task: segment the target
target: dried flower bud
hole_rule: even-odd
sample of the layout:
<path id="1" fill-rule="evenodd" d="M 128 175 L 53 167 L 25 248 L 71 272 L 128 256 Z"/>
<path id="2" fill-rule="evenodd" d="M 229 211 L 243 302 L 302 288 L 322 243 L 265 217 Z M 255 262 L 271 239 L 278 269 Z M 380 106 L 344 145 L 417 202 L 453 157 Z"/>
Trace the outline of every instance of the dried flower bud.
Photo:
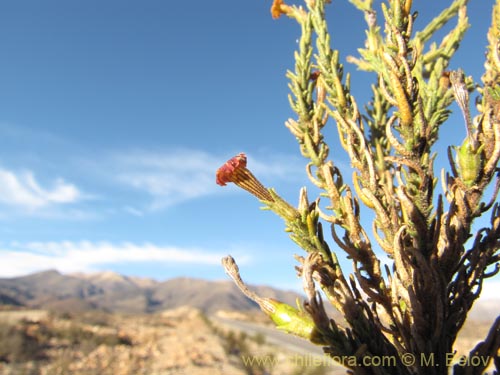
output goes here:
<path id="1" fill-rule="evenodd" d="M 442 92 L 446 92 L 450 87 L 451 86 L 450 77 L 450 72 L 448 71 L 444 71 L 439 79 L 439 85 L 438 83 L 439 88 Z"/>
<path id="2" fill-rule="evenodd" d="M 223 266 L 226 272 L 234 281 L 240 290 L 249 298 L 258 304 L 262 311 L 272 319 L 277 328 L 286 332 L 306 339 L 318 344 L 327 344 L 318 331 L 312 318 L 305 312 L 294 308 L 286 304 L 270 298 L 264 298 L 259 296 L 247 287 L 241 278 L 238 267 L 233 257 L 229 255 L 222 259 Z"/>
<path id="3" fill-rule="evenodd" d="M 274 0 L 272 5 L 271 8 L 271 14 L 273 19 L 277 19 L 283 14 L 289 14 L 291 10 L 291 7 L 286 4 L 285 4 L 283 0 Z"/>
<path id="4" fill-rule="evenodd" d="M 478 145 L 477 139 L 473 133 L 473 127 L 471 118 L 470 114 L 469 103 L 469 95 L 466 83 L 465 82 L 465 76 L 463 71 L 460 68 L 459 70 L 450 72 L 450 81 L 452 86 L 454 97 L 462 112 L 466 126 L 466 129 L 469 147 L 474 154 L 477 151 Z"/>
<path id="5" fill-rule="evenodd" d="M 456 71 L 452 71 L 449 76 L 455 99 L 462 112 L 466 126 L 467 137 L 459 148 L 457 148 L 457 158 L 458 172 L 463 183 L 468 187 L 473 186 L 477 179 L 481 171 L 483 164 L 483 145 L 480 146 L 477 139 L 477 135 L 473 131 L 473 126 L 470 114 L 469 105 L 469 95 L 465 79 L 465 74 L 460 68 Z"/>
<path id="6" fill-rule="evenodd" d="M 324 81 L 320 78 L 321 74 L 318 70 L 314 70 L 316 71 L 311 72 L 309 79 L 316 82 L 317 98 L 317 102 L 322 104 L 325 100 L 326 96 L 326 89 Z"/>
<path id="7" fill-rule="evenodd" d="M 309 204 L 306 187 L 302 187 L 300 190 L 299 200 L 298 207 L 298 211 L 302 214 L 307 214 L 309 211 Z"/>
<path id="8" fill-rule="evenodd" d="M 246 190 L 261 200 L 268 201 L 275 201 L 269 192 L 255 177 L 246 167 L 247 163 L 247 159 L 245 153 L 241 153 L 226 162 L 223 166 L 218 169 L 216 173 L 216 182 L 218 185 L 225 186 L 228 182 L 232 182 L 242 188 Z"/>
<path id="9" fill-rule="evenodd" d="M 316 70 L 315 70 L 313 71 L 312 71 L 309 77 L 310 80 L 312 81 L 316 81 L 320 75 L 320 71 Z"/>

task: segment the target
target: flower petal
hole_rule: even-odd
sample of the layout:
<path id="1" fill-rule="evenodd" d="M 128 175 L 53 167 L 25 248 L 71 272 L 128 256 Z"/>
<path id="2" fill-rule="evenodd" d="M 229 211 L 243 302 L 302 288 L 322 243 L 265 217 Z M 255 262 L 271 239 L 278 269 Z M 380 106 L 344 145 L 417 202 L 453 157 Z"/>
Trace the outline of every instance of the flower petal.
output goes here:
<path id="1" fill-rule="evenodd" d="M 216 175 L 216 183 L 221 186 L 225 186 L 229 182 L 233 182 L 233 175 L 236 170 L 240 168 L 245 168 L 247 163 L 247 159 L 245 153 L 241 153 L 227 161 L 224 165 L 217 170 Z"/>

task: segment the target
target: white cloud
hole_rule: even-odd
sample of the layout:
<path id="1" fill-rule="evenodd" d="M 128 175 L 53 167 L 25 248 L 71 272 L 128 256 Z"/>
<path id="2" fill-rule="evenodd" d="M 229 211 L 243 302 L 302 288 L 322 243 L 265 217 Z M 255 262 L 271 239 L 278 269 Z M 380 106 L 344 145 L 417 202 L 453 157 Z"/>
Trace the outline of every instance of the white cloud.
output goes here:
<path id="1" fill-rule="evenodd" d="M 42 188 L 35 178 L 33 173 L 29 171 L 19 173 L 15 173 L 6 169 L 0 168 L 0 202 L 6 205 L 15 206 L 30 210 L 36 210 L 51 205 L 73 203 L 81 198 L 81 194 L 77 187 L 72 184 L 67 183 L 62 179 L 55 180 L 52 187 L 49 189 Z"/>
<path id="2" fill-rule="evenodd" d="M 117 205 L 112 208 L 138 217 L 143 216 L 150 211 L 158 211 L 177 204 L 217 194 L 244 193 L 233 186 L 222 188 L 215 183 L 215 171 L 239 151 L 232 151 L 222 154 L 214 153 L 196 149 L 180 149 L 154 151 L 142 149 L 130 150 L 117 150 L 101 154 L 91 158 L 81 156 L 77 163 L 69 161 L 71 170 L 79 170 L 79 179 L 86 179 L 86 185 L 93 185 L 94 192 L 92 196 L 82 192 L 77 186 L 61 178 L 49 180 L 43 175 L 35 174 L 29 166 L 24 170 L 16 170 L 0 167 L 0 205 L 11 208 L 16 213 L 49 217 L 81 217 L 99 215 L 100 210 L 94 209 L 91 214 L 81 211 L 79 215 L 68 210 L 75 207 L 69 204 L 79 203 L 90 198 L 103 204 Z M 305 181 L 304 165 L 306 161 L 297 156 L 262 152 L 248 155 L 248 166 L 265 186 L 276 187 L 282 192 L 283 183 Z M 68 165 L 62 165 L 62 169 L 68 169 Z"/>
<path id="3" fill-rule="evenodd" d="M 169 154 L 161 154 L 145 152 L 136 152 L 115 157 L 119 172 L 115 175 L 118 181 L 137 190 L 145 192 L 152 197 L 151 209 L 160 209 L 170 205 L 207 195 L 215 191 L 215 173 L 217 161 L 213 156 L 200 151 L 181 151 Z"/>
<path id="4" fill-rule="evenodd" d="M 116 155 L 112 158 L 113 170 L 117 171 L 115 176 L 120 183 L 146 193 L 152 198 L 150 209 L 160 209 L 189 200 L 221 192 L 220 187 L 215 184 L 215 171 L 233 155 L 220 156 L 198 150 L 175 150 L 167 153 L 158 153 L 146 151 L 137 151 Z M 305 175 L 303 167 L 306 163 L 298 164 L 299 158 L 279 155 L 258 158 L 248 155 L 248 166 L 265 184 L 269 183 L 271 187 L 278 181 L 295 180 L 301 175 Z"/>
<path id="5" fill-rule="evenodd" d="M 7 248 L 3 247 L 0 251 L 2 261 L 0 265 L 0 277 L 12 277 L 49 269 L 56 269 L 62 272 L 90 272 L 98 270 L 102 266 L 107 266 L 118 263 L 130 263 L 151 262 L 168 264 L 185 263 L 189 264 L 220 265 L 221 258 L 227 254 L 216 253 L 194 248 L 186 248 L 171 246 L 160 246 L 149 243 L 139 245 L 127 242 L 118 244 L 107 242 L 96 242 L 84 241 L 78 242 L 62 241 L 60 242 L 33 242 L 24 244 L 20 243 L 13 243 Z M 245 262 L 247 257 L 242 257 L 241 262 Z"/>

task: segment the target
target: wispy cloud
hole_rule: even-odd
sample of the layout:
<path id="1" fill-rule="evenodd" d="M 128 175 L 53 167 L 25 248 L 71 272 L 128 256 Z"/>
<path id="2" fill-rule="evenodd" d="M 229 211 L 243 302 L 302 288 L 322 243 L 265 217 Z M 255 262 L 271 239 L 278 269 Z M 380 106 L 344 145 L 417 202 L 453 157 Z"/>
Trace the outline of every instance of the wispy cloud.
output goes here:
<path id="1" fill-rule="evenodd" d="M 154 153 L 139 151 L 131 154 L 116 156 L 115 161 L 118 165 L 118 171 L 116 177 L 119 182 L 135 189 L 146 193 L 152 197 L 151 209 L 160 209 L 170 205 L 210 194 L 215 191 L 214 172 L 217 167 L 218 161 L 213 155 L 200 151 L 179 151 L 171 153 Z"/>
<path id="2" fill-rule="evenodd" d="M 150 243 L 136 244 L 127 242 L 123 243 L 97 242 L 84 241 L 78 242 L 63 241 L 59 242 L 33 242 L 24 244 L 13 243 L 8 246 L 3 246 L 0 251 L 2 258 L 0 265 L 0 277 L 10 277 L 23 275 L 41 270 L 56 269 L 62 272 L 91 272 L 115 264 L 149 262 L 157 264 L 163 263 L 167 265 L 175 264 L 212 265 L 220 266 L 220 259 L 226 254 L 207 251 L 202 249 L 155 245 Z"/>
<path id="3" fill-rule="evenodd" d="M 123 207 L 123 211 L 127 213 L 138 217 L 142 217 L 144 216 L 144 212 L 134 207 L 128 205 Z"/>
<path id="4" fill-rule="evenodd" d="M 71 158 L 63 158 L 57 153 L 57 161 L 52 154 L 49 158 L 37 158 L 20 153 L 0 155 L 3 162 L 0 166 L 0 204 L 16 214 L 57 218 L 91 218 L 105 216 L 112 211 L 140 217 L 152 211 L 159 211 L 175 205 L 216 194 L 225 194 L 240 191 L 232 186 L 222 189 L 215 184 L 215 172 L 227 160 L 241 150 L 236 150 L 220 153 L 198 149 L 182 148 L 148 150 L 143 148 L 102 150 L 91 153 L 74 147 L 72 142 L 52 137 L 44 133 L 33 133 L 22 128 L 10 127 L 6 129 L 0 125 L 0 131 L 19 141 L 23 137 L 34 143 L 37 138 L 47 139 L 56 150 L 72 149 Z M 283 184 L 305 180 L 304 167 L 306 161 L 295 155 L 288 155 L 270 152 L 251 152 L 247 154 L 250 168 L 266 186 L 282 188 Z M 90 200 L 91 206 L 80 204 Z"/>
<path id="5" fill-rule="evenodd" d="M 31 211 L 55 205 L 73 203 L 81 199 L 82 195 L 78 188 L 74 185 L 66 182 L 60 178 L 55 180 L 50 188 L 43 188 L 36 179 L 32 171 L 26 171 L 17 173 L 0 167 L 0 203 L 5 205 L 17 207 Z"/>
<path id="6" fill-rule="evenodd" d="M 138 151 L 116 154 L 112 158 L 113 169 L 117 171 L 115 178 L 122 184 L 147 194 L 151 197 L 150 209 L 157 210 L 189 200 L 220 192 L 220 188 L 215 183 L 215 171 L 228 159 L 234 155 L 218 155 L 199 150 L 187 150 L 183 149 L 169 152 L 160 152 Z M 296 168 L 299 163 L 299 158 L 281 155 L 274 155 L 263 157 L 248 155 L 250 168 L 262 179 L 271 183 L 295 180 L 303 168 Z"/>

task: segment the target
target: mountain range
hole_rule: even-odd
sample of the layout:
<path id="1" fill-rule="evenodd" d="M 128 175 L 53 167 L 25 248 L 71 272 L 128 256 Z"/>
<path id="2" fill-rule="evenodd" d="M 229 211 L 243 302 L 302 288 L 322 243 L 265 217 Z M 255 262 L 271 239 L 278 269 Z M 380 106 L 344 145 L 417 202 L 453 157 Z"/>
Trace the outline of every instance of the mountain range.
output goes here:
<path id="1" fill-rule="evenodd" d="M 86 274 L 62 274 L 54 269 L 24 276 L 12 278 L 0 278 L 0 307 L 14 306 L 35 309 L 43 309 L 64 312 L 75 312 L 89 310 L 101 310 L 109 312 L 130 313 L 151 313 L 188 305 L 199 309 L 208 315 L 220 310 L 245 311 L 258 310 L 258 306 L 239 291 L 232 281 L 209 281 L 200 279 L 183 277 L 163 281 L 121 275 L 110 271 Z M 468 317 L 481 321 L 492 321 L 498 316 L 500 309 L 500 299 L 478 299 Z M 248 286 L 260 296 L 277 299 L 295 307 L 297 298 L 302 302 L 305 297 L 293 291 L 286 291 L 266 286 Z M 325 307 L 331 316 L 340 318 L 340 314 L 327 303 Z"/>
<path id="2" fill-rule="evenodd" d="M 209 281 L 192 278 L 176 278 L 161 282 L 151 279 L 124 276 L 113 272 L 104 272 L 89 274 L 62 274 L 54 269 L 21 277 L 9 278 L 0 278 L 0 305 L 10 305 L 70 312 L 94 309 L 124 313 L 148 313 L 187 305 L 198 308 L 208 314 L 221 310 L 237 310 L 241 311 L 258 309 L 257 305 L 242 294 L 231 281 Z M 291 291 L 284 291 L 264 286 L 254 286 L 250 287 L 260 296 L 274 298 L 295 306 L 297 298 L 303 299 L 299 294 Z"/>

